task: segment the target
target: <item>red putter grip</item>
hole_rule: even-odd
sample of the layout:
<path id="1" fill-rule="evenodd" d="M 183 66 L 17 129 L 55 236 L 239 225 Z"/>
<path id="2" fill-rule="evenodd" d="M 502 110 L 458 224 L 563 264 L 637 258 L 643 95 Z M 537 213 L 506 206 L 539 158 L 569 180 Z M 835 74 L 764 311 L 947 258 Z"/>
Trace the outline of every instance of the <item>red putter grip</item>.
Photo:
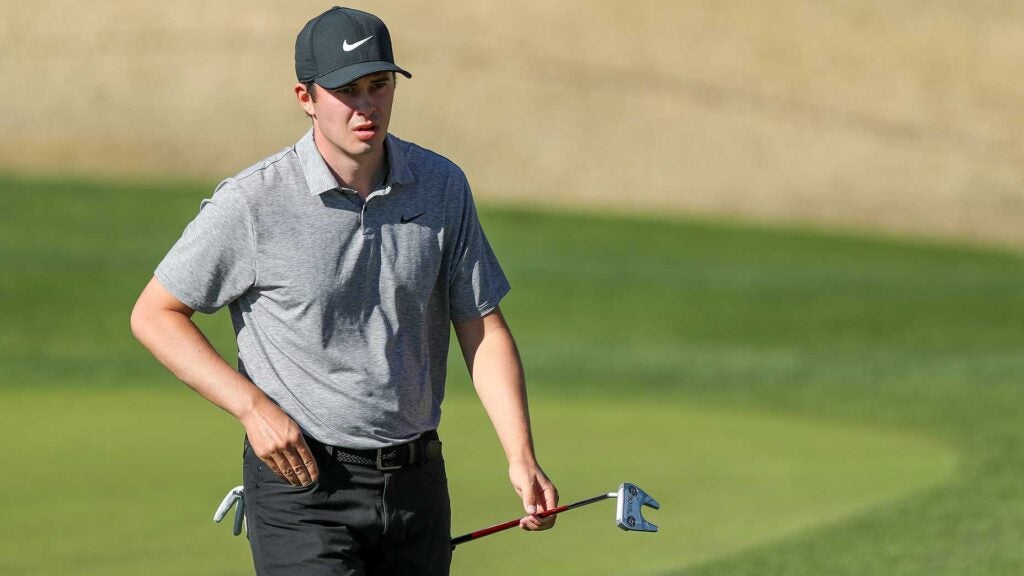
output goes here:
<path id="1" fill-rule="evenodd" d="M 568 505 L 564 505 L 550 510 L 541 512 L 535 515 L 544 518 L 566 511 L 571 507 Z"/>
<path id="2" fill-rule="evenodd" d="M 486 528 L 467 534 L 452 539 L 452 548 L 462 543 L 466 542 L 514 527 L 520 524 L 521 518 Z M 571 504 L 560 506 L 550 510 L 537 513 L 536 516 L 544 518 L 558 514 L 566 511 L 593 503 L 607 498 L 614 497 L 614 494 L 602 494 L 597 496 Z"/>
<path id="3" fill-rule="evenodd" d="M 493 526 L 474 532 L 469 535 L 471 539 L 475 539 L 518 526 L 520 523 L 521 519 L 515 519 L 504 523 Z M 535 515 L 544 518 L 557 514 L 568 509 L 568 506 L 562 506 L 550 510 L 541 512 Z"/>
<path id="4" fill-rule="evenodd" d="M 519 525 L 520 520 L 516 519 L 477 531 L 470 534 L 470 539 L 474 539 L 485 536 L 511 528 Z"/>

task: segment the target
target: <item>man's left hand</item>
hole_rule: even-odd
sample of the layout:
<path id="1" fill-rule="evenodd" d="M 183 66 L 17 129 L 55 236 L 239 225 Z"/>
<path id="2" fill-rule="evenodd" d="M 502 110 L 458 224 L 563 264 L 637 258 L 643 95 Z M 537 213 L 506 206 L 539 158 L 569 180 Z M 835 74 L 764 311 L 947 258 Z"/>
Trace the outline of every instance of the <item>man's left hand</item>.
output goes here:
<path id="1" fill-rule="evenodd" d="M 540 467 L 535 463 L 516 464 L 510 465 L 509 475 L 513 486 L 522 499 L 524 509 L 528 515 L 522 518 L 519 526 L 525 530 L 533 531 L 549 529 L 554 526 L 556 518 L 554 515 L 543 518 L 538 514 L 557 507 L 559 498 L 557 489 Z"/>

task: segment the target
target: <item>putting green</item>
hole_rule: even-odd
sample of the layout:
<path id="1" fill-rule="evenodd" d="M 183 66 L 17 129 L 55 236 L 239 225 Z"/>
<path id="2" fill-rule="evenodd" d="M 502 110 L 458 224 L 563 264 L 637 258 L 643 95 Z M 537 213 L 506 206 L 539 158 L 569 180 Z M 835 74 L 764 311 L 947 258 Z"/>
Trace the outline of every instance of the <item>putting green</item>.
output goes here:
<path id="1" fill-rule="evenodd" d="M 568 502 L 611 490 L 623 481 L 635 482 L 660 500 L 664 509 L 647 514 L 663 531 L 659 534 L 620 533 L 614 526 L 612 503 L 601 503 L 565 514 L 557 531 L 528 535 L 516 530 L 462 546 L 456 553 L 453 574 L 523 574 L 535 572 L 565 574 L 631 574 L 654 573 L 715 558 L 880 505 L 948 478 L 955 464 L 954 454 L 929 439 L 896 431 L 882 431 L 754 413 L 730 412 L 687 406 L 675 399 L 656 406 L 623 398 L 534 402 L 534 421 L 543 461 Z M 237 461 L 241 430 L 227 417 L 179 385 L 161 389 L 0 391 L 7 471 L 0 497 L 0 572 L 14 574 L 180 574 L 184 555 L 193 574 L 251 574 L 246 540 L 231 537 L 229 526 L 214 526 L 209 517 L 222 494 L 239 480 Z M 454 533 L 461 533 L 519 515 L 519 505 L 508 486 L 502 454 L 475 399 L 455 394 L 446 401 L 445 441 L 454 506 Z"/>
<path id="2" fill-rule="evenodd" d="M 620 400 L 598 399 L 537 402 L 532 411 L 542 464 L 559 486 L 564 504 L 613 490 L 623 481 L 635 482 L 663 504 L 644 516 L 660 527 L 660 534 L 622 533 L 615 527 L 613 503 L 599 503 L 564 514 L 556 530 L 541 535 L 514 530 L 460 546 L 454 560 L 454 574 L 526 574 L 534 572 L 557 574 L 655 574 L 721 557 L 880 506 L 948 479 L 955 467 L 955 454 L 931 439 L 899 431 L 887 431 L 751 412 L 723 411 L 687 405 L 675 397 L 661 404 L 634 402 L 626 395 Z M 457 535 L 517 516 L 519 508 L 504 476 L 504 461 L 493 435 L 485 433 L 485 418 L 474 399 L 454 398 L 447 402 L 444 433 L 454 511 L 453 532 Z"/>

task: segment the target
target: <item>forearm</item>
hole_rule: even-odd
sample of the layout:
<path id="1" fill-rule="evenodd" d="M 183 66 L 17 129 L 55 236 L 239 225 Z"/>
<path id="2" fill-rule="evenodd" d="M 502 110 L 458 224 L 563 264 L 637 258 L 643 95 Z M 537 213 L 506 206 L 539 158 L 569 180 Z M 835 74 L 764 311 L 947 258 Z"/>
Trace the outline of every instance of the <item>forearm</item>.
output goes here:
<path id="1" fill-rule="evenodd" d="M 493 313 L 474 321 L 456 324 L 456 332 L 477 392 L 493 424 L 509 463 L 509 476 L 513 486 L 522 499 L 524 508 L 528 515 L 521 520 L 521 526 L 528 530 L 542 530 L 552 527 L 555 516 L 543 518 L 536 513 L 555 508 L 558 502 L 557 489 L 540 467 L 535 456 L 522 363 L 512 335 L 500 311 L 496 309 Z"/>
<path id="2" fill-rule="evenodd" d="M 523 367 L 513 338 L 506 324 L 499 317 L 476 346 L 470 370 L 475 389 L 496 431 L 509 463 L 536 463 Z"/>
<path id="3" fill-rule="evenodd" d="M 154 356 L 162 364 L 181 380 L 209 401 L 241 420 L 251 413 L 256 403 L 266 400 L 265 395 L 253 384 L 232 367 L 220 356 L 191 319 L 192 311 L 178 303 L 170 304 L 163 288 L 154 280 L 141 295 L 132 313 L 131 324 L 133 334 Z"/>
<path id="4" fill-rule="evenodd" d="M 510 464 L 518 462 L 536 462 L 529 418 L 529 409 L 526 397 L 526 387 L 521 361 L 511 332 L 501 314 L 494 314 L 475 322 L 457 326 L 456 331 L 478 397 L 493 425 Z"/>
<path id="5" fill-rule="evenodd" d="M 138 340 L 171 372 L 209 401 L 233 415 L 244 427 L 253 450 L 276 473 L 293 485 L 304 485 L 318 478 L 318 468 L 297 424 L 254 384 L 224 361 L 191 319 L 193 311 L 173 296 L 154 277 L 139 297 L 131 316 L 132 331 Z"/>

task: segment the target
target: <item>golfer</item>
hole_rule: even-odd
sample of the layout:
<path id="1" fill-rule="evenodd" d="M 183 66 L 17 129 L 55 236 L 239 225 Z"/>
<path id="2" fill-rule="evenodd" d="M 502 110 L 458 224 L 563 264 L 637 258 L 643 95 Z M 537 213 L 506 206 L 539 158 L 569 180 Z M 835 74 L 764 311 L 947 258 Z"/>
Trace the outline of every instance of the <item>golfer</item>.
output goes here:
<path id="1" fill-rule="evenodd" d="M 481 229 L 467 180 L 459 168 L 441 156 L 391 135 L 388 130 L 398 75 L 412 77 L 395 63 L 389 33 L 382 21 L 366 12 L 335 7 L 309 21 L 296 37 L 294 95 L 313 126 L 297 143 L 222 182 L 157 268 L 132 312 L 132 331 L 160 362 L 197 392 L 238 419 L 245 430 L 243 468 L 248 532 L 257 575 L 448 574 L 450 562 L 450 505 L 438 427 L 444 394 L 450 331 L 452 325 L 476 389 L 506 453 L 511 481 L 527 512 L 520 525 L 529 531 L 549 528 L 554 520 L 537 514 L 557 506 L 558 493 L 535 458 L 521 360 L 498 304 L 510 287 Z M 228 306 L 239 346 L 237 371 L 220 358 L 191 319 L 194 311 L 210 313 Z"/>

